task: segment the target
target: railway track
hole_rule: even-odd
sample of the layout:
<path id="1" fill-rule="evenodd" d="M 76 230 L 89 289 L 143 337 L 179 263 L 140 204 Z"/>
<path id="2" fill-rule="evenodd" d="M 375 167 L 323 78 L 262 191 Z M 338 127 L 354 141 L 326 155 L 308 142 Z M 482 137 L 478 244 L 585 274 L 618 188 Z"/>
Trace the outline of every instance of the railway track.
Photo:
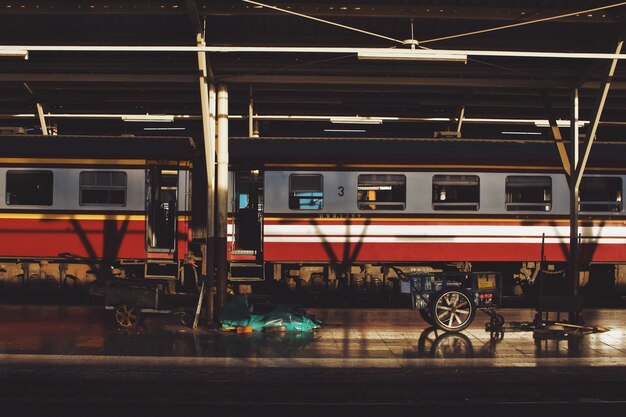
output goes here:
<path id="1" fill-rule="evenodd" d="M 626 409 L 625 382 L 618 379 L 589 382 L 585 386 L 578 377 L 557 383 L 553 380 L 537 381 L 533 386 L 524 380 L 515 381 L 515 375 L 503 373 L 500 378 L 483 380 L 479 376 L 471 385 L 466 377 L 444 380 L 424 374 L 421 382 L 382 383 L 380 379 L 349 384 L 333 382 L 331 378 L 324 381 L 305 382 L 296 380 L 264 383 L 244 381 L 213 381 L 209 382 L 154 379 L 154 375 L 148 370 L 143 378 L 125 379 L 123 370 L 110 372 L 109 378 L 96 380 L 80 374 L 74 379 L 55 379 L 52 374 L 46 378 L 29 378 L 5 379 L 1 381 L 0 406 L 6 415 L 65 416 L 119 417 L 140 415 L 153 416 L 183 416 L 197 414 L 224 416 L 332 416 L 336 415 L 377 416 L 413 416 L 425 413 L 452 415 L 469 413 L 484 416 L 526 416 L 530 414 L 599 413 L 606 415 L 622 415 Z"/>

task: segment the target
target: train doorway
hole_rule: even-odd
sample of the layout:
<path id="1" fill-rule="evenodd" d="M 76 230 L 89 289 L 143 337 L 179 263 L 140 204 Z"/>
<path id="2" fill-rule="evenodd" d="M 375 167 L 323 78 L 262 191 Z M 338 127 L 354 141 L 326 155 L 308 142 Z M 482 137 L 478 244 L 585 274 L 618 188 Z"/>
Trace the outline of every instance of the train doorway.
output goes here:
<path id="1" fill-rule="evenodd" d="M 176 250 L 177 214 L 178 186 L 178 170 L 169 168 L 154 167 L 147 170 L 146 180 L 147 222 L 147 246 L 149 257 L 154 257 L 153 255 L 159 253 L 173 256 Z"/>
<path id="2" fill-rule="evenodd" d="M 258 262 L 261 258 L 262 244 L 261 240 L 262 230 L 263 200 L 263 177 L 261 172 L 257 170 L 241 171 L 235 173 L 234 214 L 234 219 L 233 254 L 253 255 Z"/>

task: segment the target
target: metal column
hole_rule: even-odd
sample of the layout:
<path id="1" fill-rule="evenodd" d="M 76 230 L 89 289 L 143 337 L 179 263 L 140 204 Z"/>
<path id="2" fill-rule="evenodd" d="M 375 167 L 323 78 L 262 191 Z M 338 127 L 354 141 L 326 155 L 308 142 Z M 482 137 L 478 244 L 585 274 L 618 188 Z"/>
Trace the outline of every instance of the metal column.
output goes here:
<path id="1" fill-rule="evenodd" d="M 579 106 L 578 89 L 573 89 L 571 96 L 570 138 L 570 160 L 571 174 L 569 178 L 570 194 L 570 240 L 569 263 L 570 295 L 577 297 L 579 293 L 578 251 L 578 225 L 579 203 L 579 188 L 576 180 L 578 171 L 579 147 L 579 129 L 578 125 L 579 119 Z M 579 318 L 578 311 L 574 314 L 570 314 L 570 322 L 577 323 Z"/>
<path id="2" fill-rule="evenodd" d="M 258 138 L 259 136 L 259 124 L 258 120 L 254 116 L 254 104 L 253 89 L 250 85 L 249 91 L 248 114 L 248 125 L 249 137 L 253 137 Z"/>
<path id="3" fill-rule="evenodd" d="M 217 95 L 217 204 L 216 210 L 217 214 L 217 227 L 216 254 L 217 275 L 216 280 L 216 310 L 219 314 L 225 304 L 228 272 L 227 255 L 227 226 L 228 204 L 228 164 L 229 160 L 228 147 L 228 93 L 226 85 L 219 85 Z"/>
<path id="4" fill-rule="evenodd" d="M 249 91 L 248 113 L 248 135 L 249 137 L 253 137 L 254 133 L 254 119 L 253 114 L 254 110 L 253 95 L 253 91 L 252 86 L 250 86 Z"/>
<path id="5" fill-rule="evenodd" d="M 583 176 L 592 146 L 596 137 L 596 133 L 601 117 L 615 71 L 618 60 L 617 59 L 613 59 L 609 68 L 603 87 L 600 91 L 597 101 L 594 115 L 590 125 L 589 126 L 586 135 L 587 144 L 582 158 L 576 179 L 577 186 L 579 186 Z M 619 41 L 615 53 L 620 55 L 623 45 L 623 41 Z"/>
<path id="6" fill-rule="evenodd" d="M 209 74 L 207 68 L 206 53 L 198 52 L 199 77 L 204 145 L 206 174 L 207 202 L 206 242 L 203 248 L 203 274 L 205 278 L 206 308 L 206 318 L 208 323 L 214 322 L 213 309 L 214 268 L 215 206 L 215 90 L 213 84 L 209 84 Z M 201 33 L 197 33 L 197 46 L 205 46 L 205 40 Z M 193 322 L 196 328 L 197 323 Z"/>
<path id="7" fill-rule="evenodd" d="M 572 97 L 572 113 L 571 124 L 572 128 L 571 151 L 570 155 L 571 159 L 572 173 L 570 177 L 570 195 L 571 207 L 570 212 L 571 216 L 570 223 L 570 263 L 571 293 L 574 297 L 579 295 L 579 287 L 578 254 L 579 250 L 578 227 L 578 211 L 579 189 L 585 170 L 586 166 L 596 135 L 597 130 L 615 71 L 618 59 L 613 59 L 610 66 L 604 83 L 599 93 L 593 118 L 586 133 L 586 140 L 587 142 L 583 156 L 579 163 L 578 110 L 578 91 L 574 90 Z M 576 323 L 581 320 L 580 314 L 570 315 L 570 321 Z M 620 54 L 623 46 L 623 41 L 619 41 L 616 47 L 615 54 Z"/>
<path id="8" fill-rule="evenodd" d="M 42 134 L 44 135 L 48 135 L 48 131 L 46 122 L 43 110 L 41 103 L 36 103 L 36 106 L 40 123 L 41 125 Z"/>
<path id="9" fill-rule="evenodd" d="M 547 113 L 552 137 L 555 142 L 564 171 L 567 177 L 571 178 L 571 170 L 569 158 L 567 152 L 556 118 L 555 114 L 552 108 L 548 94 L 544 91 L 542 94 L 545 109 Z"/>

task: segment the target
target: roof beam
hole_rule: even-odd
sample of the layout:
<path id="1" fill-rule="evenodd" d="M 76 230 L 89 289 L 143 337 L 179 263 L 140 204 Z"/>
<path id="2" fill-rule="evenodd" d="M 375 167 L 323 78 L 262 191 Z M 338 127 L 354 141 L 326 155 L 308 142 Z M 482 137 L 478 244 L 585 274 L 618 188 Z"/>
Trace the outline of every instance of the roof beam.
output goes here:
<path id="1" fill-rule="evenodd" d="M 195 0 L 185 0 L 185 3 L 187 11 L 194 34 L 199 34 L 203 33 L 202 26 L 198 12 Z"/>
<path id="2" fill-rule="evenodd" d="M 551 135 L 555 143 L 564 171 L 568 177 L 571 175 L 571 170 L 569 158 L 565 146 L 558 123 L 547 92 L 542 92 L 542 96 L 549 123 Z"/>
<path id="3" fill-rule="evenodd" d="M 617 60 L 613 60 L 610 66 L 603 86 L 599 93 L 596 108 L 590 125 L 588 126 L 586 134 L 587 142 L 584 154 L 576 170 L 575 187 L 578 189 L 583 176 L 593 143 L 596 137 L 597 130 L 611 85 L 612 79 L 614 75 L 617 63 Z M 619 41 L 616 48 L 616 53 L 620 53 L 623 45 L 623 41 Z"/>
<path id="4" fill-rule="evenodd" d="M 33 52 L 37 51 L 50 52 L 110 52 L 129 53 L 152 52 L 173 52 L 182 53 L 197 52 L 234 53 L 255 53 L 266 54 L 270 53 L 291 54 L 356 54 L 379 54 L 384 55 L 386 60 L 407 59 L 429 61 L 438 61 L 430 57 L 434 54 L 441 55 L 466 55 L 472 57 L 506 57 L 529 58 L 556 59 L 626 60 L 626 54 L 585 52 L 530 51 L 493 50 L 438 49 L 436 50 L 416 49 L 366 48 L 362 47 L 309 47 L 297 46 L 293 47 L 275 46 L 266 47 L 254 46 L 220 46 L 216 45 L 202 46 L 176 45 L 149 45 L 145 46 L 129 45 L 0 45 L 0 53 L 8 54 L 18 51 Z M 394 56 L 393 51 L 398 51 L 398 56 Z"/>
<path id="5" fill-rule="evenodd" d="M 108 82 L 115 83 L 119 82 L 124 83 L 130 82 L 135 83 L 193 83 L 197 82 L 197 76 L 192 74 L 99 74 L 47 73 L 0 73 L 0 82 L 70 82 L 74 83 L 89 82 Z"/>
<path id="6" fill-rule="evenodd" d="M 258 75 L 243 75 L 222 77 L 220 81 L 228 83 L 281 84 L 309 84 L 332 85 L 369 85 L 379 87 L 383 81 L 386 86 L 434 86 L 490 88 L 517 88 L 521 89 L 538 88 L 569 88 L 570 84 L 566 81 L 560 80 L 538 80 L 516 79 L 470 78 L 418 77 L 341 76 L 311 76 L 289 75 Z M 626 89 L 626 82 L 614 84 L 613 88 Z"/>
<path id="7" fill-rule="evenodd" d="M 570 84 L 563 80 L 502 79 L 484 78 L 422 77 L 334 76 L 282 75 L 268 75 L 258 74 L 249 75 L 222 76 L 218 81 L 228 83 L 295 85 L 350 85 L 371 86 L 379 92 L 383 79 L 386 86 L 391 88 L 400 86 L 429 87 L 437 86 L 444 87 L 470 87 L 496 89 L 502 88 L 521 89 L 530 89 L 571 88 Z M 173 83 L 177 84 L 186 83 L 197 83 L 197 75 L 189 74 L 88 74 L 58 73 L 0 73 L 0 82 L 49 82 L 82 83 L 88 82 L 99 83 Z M 580 87 L 584 89 L 598 89 L 602 84 L 598 81 L 587 81 Z M 626 90 L 626 81 L 612 82 L 612 90 Z"/>
<path id="8" fill-rule="evenodd" d="M 405 18 L 410 17 L 421 19 L 445 19 L 491 21 L 524 21 L 571 13 L 575 8 L 564 9 L 523 7 L 494 7 L 444 6 L 436 3 L 421 5 L 399 4 L 387 4 L 381 0 L 379 4 L 360 4 L 281 1 L 272 5 L 312 16 L 345 17 Z M 176 0 L 136 0 L 132 2 L 125 0 L 109 0 L 105 2 L 96 2 L 86 3 L 77 1 L 39 0 L 35 2 L 17 2 L 13 0 L 0 0 L 0 9 L 4 14 L 23 15 L 57 15 L 61 14 L 98 15 L 134 14 L 138 15 L 173 14 L 185 14 L 185 8 Z M 248 16 L 271 15 L 284 16 L 280 12 L 265 8 L 259 8 L 229 0 L 197 0 L 199 14 L 213 16 Z M 616 23 L 611 13 L 596 13 L 591 15 L 574 16 L 556 20 L 555 23 Z"/>

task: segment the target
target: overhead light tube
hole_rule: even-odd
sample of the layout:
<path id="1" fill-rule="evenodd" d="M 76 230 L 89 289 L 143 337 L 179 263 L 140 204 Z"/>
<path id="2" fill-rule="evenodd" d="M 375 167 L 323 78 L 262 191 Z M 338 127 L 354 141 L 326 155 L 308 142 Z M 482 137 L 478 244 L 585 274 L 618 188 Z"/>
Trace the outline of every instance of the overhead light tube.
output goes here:
<path id="1" fill-rule="evenodd" d="M 382 124 L 384 121 L 380 118 L 365 117 L 359 116 L 353 117 L 331 117 L 330 120 L 331 123 L 355 124 Z"/>
<path id="2" fill-rule="evenodd" d="M 401 49 L 373 49 L 369 50 L 360 50 L 357 54 L 359 60 L 396 60 L 419 61 L 440 61 L 461 62 L 466 63 L 468 57 L 466 53 L 459 52 L 416 49 L 407 50 Z"/>
<path id="3" fill-rule="evenodd" d="M 11 57 L 20 57 L 26 60 L 28 60 L 28 50 L 24 49 L 4 48 L 0 48 L 0 56 Z"/>
<path id="4" fill-rule="evenodd" d="M 126 122 L 174 122 L 174 115 L 152 115 L 148 114 L 144 115 L 137 114 L 139 115 L 126 115 L 122 116 L 122 120 Z"/>

